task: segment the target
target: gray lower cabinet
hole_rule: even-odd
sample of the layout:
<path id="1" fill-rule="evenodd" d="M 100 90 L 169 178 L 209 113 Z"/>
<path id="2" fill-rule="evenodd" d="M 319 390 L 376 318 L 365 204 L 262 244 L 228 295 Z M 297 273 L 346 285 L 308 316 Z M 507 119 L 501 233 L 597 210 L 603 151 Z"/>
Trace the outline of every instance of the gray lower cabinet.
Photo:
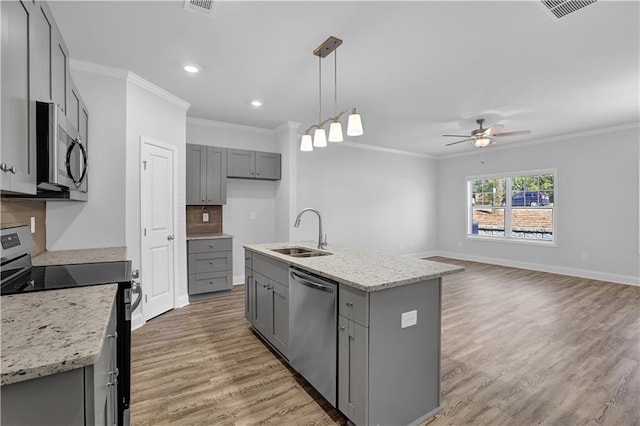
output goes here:
<path id="1" fill-rule="evenodd" d="M 288 275 L 288 265 L 284 263 L 256 254 L 246 254 L 245 259 L 245 268 L 247 269 L 247 262 L 251 260 L 251 285 L 246 289 L 250 293 L 244 301 L 250 305 L 246 307 L 246 313 L 251 319 L 252 325 L 265 339 L 288 360 L 289 354 L 289 300 Z"/>
<path id="2" fill-rule="evenodd" d="M 199 145 L 187 144 L 186 163 L 186 205 L 219 205 L 226 204 L 227 170 L 226 149 L 216 147 Z"/>
<path id="3" fill-rule="evenodd" d="M 339 288 L 338 345 L 338 409 L 356 425 L 381 424 L 411 424 L 423 421 L 435 414 L 440 408 L 440 326 L 441 284 L 440 279 L 435 279 L 368 293 L 341 284 Z M 415 318 L 415 322 L 408 319 Z"/>
<path id="4" fill-rule="evenodd" d="M 64 372 L 3 386 L 0 395 L 1 400 L 0 423 L 8 425 L 113 425 L 117 423 L 117 395 L 116 386 L 118 373 L 116 367 L 117 357 L 116 310 L 114 305 L 107 327 L 101 352 L 93 365 Z"/>
<path id="5" fill-rule="evenodd" d="M 276 153 L 238 149 L 229 149 L 227 152 L 227 177 L 232 178 L 258 179 L 267 180 L 277 180 L 281 179 L 281 154 Z"/>
<path id="6" fill-rule="evenodd" d="M 232 287 L 232 237 L 226 238 L 206 239 L 188 240 L 188 285 L 189 295 L 193 296 L 225 290 L 230 290 Z"/>
<path id="7" fill-rule="evenodd" d="M 252 315 L 254 311 L 255 283 L 253 278 L 252 261 L 252 256 L 251 251 L 245 250 L 245 313 L 245 317 L 247 321 L 252 322 Z"/>
<path id="8" fill-rule="evenodd" d="M 0 189 L 3 191 L 26 194 L 36 194 L 35 146 L 35 103 L 31 102 L 32 94 L 32 73 L 36 72 L 33 61 L 34 53 L 31 49 L 35 42 L 36 6 L 29 0 L 0 2 L 1 26 L 2 30 L 1 43 L 1 104 L 0 108 L 1 132 Z"/>

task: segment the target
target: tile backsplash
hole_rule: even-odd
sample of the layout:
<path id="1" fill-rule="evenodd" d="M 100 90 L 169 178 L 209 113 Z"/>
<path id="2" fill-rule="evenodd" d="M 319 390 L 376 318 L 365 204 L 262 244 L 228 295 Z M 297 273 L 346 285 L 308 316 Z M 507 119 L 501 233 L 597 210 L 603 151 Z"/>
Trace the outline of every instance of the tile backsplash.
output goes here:
<path id="1" fill-rule="evenodd" d="M 0 226 L 3 228 L 25 225 L 30 226 L 32 217 L 35 217 L 35 231 L 32 235 L 34 240 L 35 246 L 31 253 L 32 257 L 46 251 L 46 202 L 42 201 L 27 201 L 8 199 L 0 199 Z"/>
<path id="2" fill-rule="evenodd" d="M 186 206 L 186 229 L 187 235 L 191 234 L 208 233 L 222 233 L 222 206 Z M 208 223 L 203 221 L 203 217 L 205 213 L 208 213 L 209 219 Z"/>

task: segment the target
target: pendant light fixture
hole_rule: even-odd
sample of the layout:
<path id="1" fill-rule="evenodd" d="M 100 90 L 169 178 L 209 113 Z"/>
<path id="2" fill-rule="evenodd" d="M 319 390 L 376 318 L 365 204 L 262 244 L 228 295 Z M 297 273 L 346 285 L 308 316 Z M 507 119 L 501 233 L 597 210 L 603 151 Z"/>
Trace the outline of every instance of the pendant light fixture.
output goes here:
<path id="1" fill-rule="evenodd" d="M 349 113 L 347 125 L 347 136 L 359 136 L 363 134 L 362 120 L 355 108 L 350 108 L 338 113 L 337 110 L 337 53 L 336 49 L 342 44 L 342 40 L 332 36 L 327 39 L 313 51 L 313 55 L 318 56 L 319 70 L 319 102 L 318 123 L 310 126 L 304 133 L 301 139 L 300 148 L 301 151 L 313 151 L 313 147 L 327 147 L 327 142 L 341 142 L 344 140 L 341 121 L 339 121 L 344 114 Z M 334 52 L 334 116 L 326 119 L 322 121 L 322 59 Z M 330 122 L 328 140 L 324 126 Z M 313 140 L 310 133 L 314 129 Z"/>

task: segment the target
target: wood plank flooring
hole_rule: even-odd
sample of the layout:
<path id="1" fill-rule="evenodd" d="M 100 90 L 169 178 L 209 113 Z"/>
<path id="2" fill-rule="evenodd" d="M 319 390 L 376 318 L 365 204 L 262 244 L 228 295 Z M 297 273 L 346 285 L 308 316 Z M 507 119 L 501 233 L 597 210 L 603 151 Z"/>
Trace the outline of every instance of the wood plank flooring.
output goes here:
<path id="1" fill-rule="evenodd" d="M 442 334 L 442 412 L 425 423 L 429 425 L 585 425 L 640 425 L 640 288 L 597 281 L 435 257 L 439 261 L 464 265 L 466 272 L 444 278 Z M 334 409 L 298 375 L 261 343 L 244 318 L 244 286 L 235 286 L 230 295 L 200 302 L 166 313 L 132 333 L 132 425 L 187 424 L 346 424 L 346 419 Z"/>

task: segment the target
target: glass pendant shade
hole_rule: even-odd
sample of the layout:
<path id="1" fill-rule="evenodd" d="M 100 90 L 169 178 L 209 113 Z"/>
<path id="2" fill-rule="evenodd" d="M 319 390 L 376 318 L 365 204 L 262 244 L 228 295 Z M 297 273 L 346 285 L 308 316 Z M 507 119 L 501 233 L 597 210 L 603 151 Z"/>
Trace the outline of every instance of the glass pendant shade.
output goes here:
<path id="1" fill-rule="evenodd" d="M 313 149 L 312 138 L 310 134 L 306 133 L 302 136 L 300 147 L 300 151 L 313 151 Z"/>
<path id="2" fill-rule="evenodd" d="M 331 142 L 342 142 L 343 140 L 342 126 L 340 122 L 336 121 L 331 123 L 329 131 L 328 141 Z"/>
<path id="3" fill-rule="evenodd" d="M 363 130 L 362 123 L 360 115 L 356 113 L 354 108 L 353 113 L 348 117 L 347 130 L 347 136 L 359 136 L 363 134 Z"/>
<path id="4" fill-rule="evenodd" d="M 473 141 L 473 145 L 477 147 L 485 147 L 491 143 L 491 140 L 488 138 L 482 137 Z"/>
<path id="5" fill-rule="evenodd" d="M 327 142 L 325 130 L 322 128 L 317 128 L 314 133 L 313 144 L 314 147 L 325 147 L 327 146 Z"/>

